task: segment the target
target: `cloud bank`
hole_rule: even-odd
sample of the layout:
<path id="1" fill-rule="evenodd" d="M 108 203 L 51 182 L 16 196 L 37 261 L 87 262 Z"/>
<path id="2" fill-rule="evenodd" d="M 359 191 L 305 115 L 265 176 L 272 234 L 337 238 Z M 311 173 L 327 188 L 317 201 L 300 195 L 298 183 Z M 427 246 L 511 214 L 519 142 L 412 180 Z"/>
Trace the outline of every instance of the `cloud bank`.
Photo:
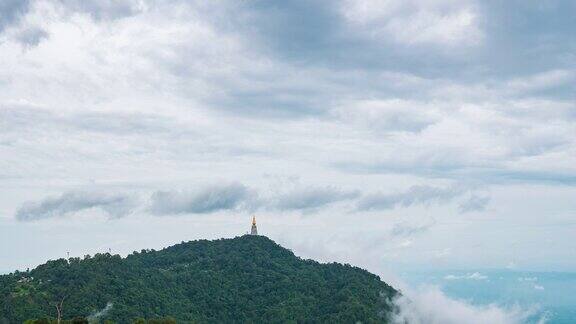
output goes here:
<path id="1" fill-rule="evenodd" d="M 233 210 L 252 199 L 252 195 L 247 187 L 243 185 L 235 183 L 235 184 L 212 186 L 201 188 L 195 191 L 158 191 L 152 194 L 150 208 L 151 212 L 158 215 L 177 214 L 202 214 L 225 210 Z"/>
<path id="2" fill-rule="evenodd" d="M 31 221 L 50 218 L 57 218 L 83 211 L 91 209 L 100 209 L 108 215 L 113 218 L 126 216 L 131 213 L 138 203 L 134 196 L 120 193 L 119 194 L 87 191 L 73 191 L 64 193 L 56 197 L 49 197 L 36 202 L 28 202 L 23 204 L 16 212 L 15 216 L 17 220 L 24 221 Z"/>
<path id="3" fill-rule="evenodd" d="M 399 206 L 406 207 L 417 205 L 424 205 L 436 202 L 436 203 L 449 201 L 466 192 L 466 190 L 462 188 L 452 187 L 445 187 L 447 188 L 422 185 L 420 186 L 412 186 L 407 191 L 389 194 L 376 193 L 365 196 L 357 203 L 357 210 L 380 210 L 391 209 Z"/>
<path id="4" fill-rule="evenodd" d="M 487 323 L 496 324 L 517 324 L 526 323 L 527 320 L 535 320 L 539 323 L 545 323 L 545 318 L 540 318 L 535 310 L 527 310 L 517 307 L 509 308 L 505 308 L 494 305 L 480 306 L 475 306 L 462 301 L 449 298 L 443 292 L 436 288 L 427 288 L 419 291 L 412 292 L 395 300 L 394 304 L 397 308 L 397 312 L 392 319 L 392 323 L 399 324 L 459 324 L 463 323 L 472 324 L 483 324 Z"/>
<path id="5" fill-rule="evenodd" d="M 276 209 L 283 210 L 310 210 L 326 206 L 336 202 L 354 199 L 360 195 L 360 191 L 347 191 L 332 187 L 306 187 L 290 191 L 290 192 L 282 194 L 275 198 L 273 204 Z"/>
<path id="6" fill-rule="evenodd" d="M 432 203 L 448 203 L 471 190 L 463 187 L 448 187 L 414 186 L 403 192 L 390 194 L 374 193 L 365 194 L 360 190 L 346 190 L 336 187 L 300 186 L 284 190 L 270 192 L 252 188 L 240 183 L 197 186 L 187 190 L 161 190 L 148 193 L 106 193 L 101 190 L 68 191 L 57 197 L 48 197 L 38 201 L 26 202 L 19 207 L 15 214 L 16 220 L 29 221 L 52 218 L 57 218 L 91 209 L 99 209 L 111 218 L 117 218 L 130 215 L 136 212 L 156 215 L 205 214 L 223 211 L 250 212 L 265 210 L 273 212 L 287 212 L 294 211 L 313 213 L 333 207 L 338 203 L 341 210 L 355 210 L 355 212 L 378 211 L 400 207 L 407 208 L 417 205 L 428 205 Z M 395 236 L 409 235 L 426 230 L 435 224 L 430 222 L 416 226 L 406 223 L 398 224 L 392 231 Z M 470 210 L 470 200 L 464 202 Z"/>

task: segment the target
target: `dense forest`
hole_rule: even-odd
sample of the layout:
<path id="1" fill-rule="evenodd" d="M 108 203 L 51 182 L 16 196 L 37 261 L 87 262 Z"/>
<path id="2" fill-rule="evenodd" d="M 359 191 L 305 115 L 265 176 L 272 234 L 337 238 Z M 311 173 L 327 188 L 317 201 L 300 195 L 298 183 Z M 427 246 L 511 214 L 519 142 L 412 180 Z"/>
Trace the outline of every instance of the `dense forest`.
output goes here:
<path id="1" fill-rule="evenodd" d="M 123 258 L 117 255 L 100 254 L 90 257 L 53 260 L 28 271 L 0 276 L 0 323 L 52 323 L 60 311 L 62 319 L 69 323 L 248 323 L 252 322 L 285 323 L 385 323 L 392 310 L 388 301 L 398 293 L 378 277 L 360 268 L 335 263 L 323 264 L 310 260 L 303 260 L 266 237 L 247 235 L 230 239 L 192 241 L 175 245 L 159 251 L 143 250 Z"/>

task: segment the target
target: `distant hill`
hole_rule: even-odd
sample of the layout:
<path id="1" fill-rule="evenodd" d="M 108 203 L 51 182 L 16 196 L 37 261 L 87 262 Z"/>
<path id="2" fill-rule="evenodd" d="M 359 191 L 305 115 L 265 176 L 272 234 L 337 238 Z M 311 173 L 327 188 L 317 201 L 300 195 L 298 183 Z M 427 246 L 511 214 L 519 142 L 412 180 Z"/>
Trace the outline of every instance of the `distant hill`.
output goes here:
<path id="1" fill-rule="evenodd" d="M 98 254 L 92 257 L 64 259 L 49 261 L 33 270 L 0 276 L 0 323 L 21 323 L 28 319 L 57 318 L 56 304 L 62 301 L 62 318 L 67 319 L 78 317 L 129 323 L 138 318 L 150 319 L 169 316 L 180 322 L 209 323 L 311 323 L 315 322 L 334 323 L 385 323 L 392 309 L 387 301 L 398 293 L 377 276 L 359 268 L 336 263 L 326 264 L 301 259 L 265 236 L 246 236 L 229 239 L 192 241 L 175 245 L 159 251 L 143 250 L 122 258 L 118 255 Z"/>

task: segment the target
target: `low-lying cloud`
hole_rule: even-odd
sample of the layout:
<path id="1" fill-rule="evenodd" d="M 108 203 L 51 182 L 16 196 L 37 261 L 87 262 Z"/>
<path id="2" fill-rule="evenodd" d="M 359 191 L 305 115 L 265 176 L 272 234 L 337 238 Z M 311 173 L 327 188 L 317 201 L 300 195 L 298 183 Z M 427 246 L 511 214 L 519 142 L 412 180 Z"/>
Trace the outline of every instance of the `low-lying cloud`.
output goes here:
<path id="1" fill-rule="evenodd" d="M 274 207 L 281 210 L 310 210 L 326 206 L 330 204 L 356 198 L 360 195 L 360 191 L 350 190 L 344 190 L 334 187 L 328 186 L 326 187 L 308 187 L 290 191 L 290 192 L 280 195 L 274 199 Z"/>
<path id="2" fill-rule="evenodd" d="M 523 309 L 519 307 L 506 308 L 491 304 L 492 305 L 478 306 L 469 304 L 463 301 L 452 299 L 448 297 L 439 289 L 433 287 L 411 292 L 404 292 L 405 295 L 393 301 L 397 311 L 392 319 L 392 323 L 397 324 L 483 324 L 487 323 L 496 324 L 516 324 L 525 323 L 530 320 L 539 323 L 544 323 L 545 319 L 540 316 L 535 309 Z"/>
<path id="3" fill-rule="evenodd" d="M 101 210 L 111 217 L 114 218 L 122 217 L 131 213 L 137 205 L 137 201 L 133 195 L 122 193 L 109 193 L 86 191 L 70 191 L 56 197 L 48 197 L 42 200 L 34 202 L 26 202 L 17 210 L 15 216 L 17 220 L 24 221 L 32 221 L 42 219 L 62 217 L 66 215 L 91 209 L 96 208 Z"/>
<path id="4" fill-rule="evenodd" d="M 113 303 L 112 302 L 108 302 L 104 308 L 88 316 L 87 319 L 89 323 L 99 323 L 99 319 L 106 316 L 113 307 Z"/>
<path id="5" fill-rule="evenodd" d="M 478 272 L 473 272 L 475 273 L 471 273 L 463 275 L 453 275 L 451 274 L 444 277 L 445 280 L 487 280 L 488 278 L 487 276 L 482 274 Z"/>
<path id="6" fill-rule="evenodd" d="M 387 194 L 383 193 L 376 193 L 367 195 L 358 201 L 357 205 L 357 209 L 363 211 L 392 209 L 400 206 L 403 207 L 409 207 L 415 205 L 424 205 L 436 202 L 445 202 L 450 201 L 466 192 L 464 189 L 457 187 L 436 187 L 425 185 L 411 186 L 407 191 Z"/>
<path id="7" fill-rule="evenodd" d="M 253 198 L 253 194 L 246 186 L 236 183 L 231 184 L 210 186 L 193 191 L 158 191 L 152 194 L 151 199 L 150 211 L 154 214 L 158 215 L 177 214 L 204 214 L 222 210 L 232 210 L 248 203 Z"/>
<path id="8" fill-rule="evenodd" d="M 305 213 L 318 212 L 322 209 L 331 208 L 338 204 L 343 210 L 356 212 L 375 211 L 435 203 L 448 203 L 468 193 L 469 189 L 454 186 L 448 187 L 414 186 L 405 191 L 388 194 L 379 193 L 365 194 L 360 190 L 344 189 L 334 186 L 300 186 L 287 190 L 265 191 L 250 187 L 240 183 L 224 183 L 179 190 L 161 190 L 135 193 L 107 192 L 101 189 L 89 190 L 76 190 L 65 192 L 59 196 L 52 196 L 36 201 L 26 202 L 15 212 L 15 218 L 20 221 L 30 221 L 53 218 L 57 218 L 92 209 L 100 210 L 110 218 L 119 218 L 134 214 L 137 212 L 154 215 L 207 214 L 222 211 L 251 212 L 262 210 L 273 212 L 288 212 L 295 211 Z M 392 236 L 409 236 L 417 232 L 424 232 L 434 225 L 434 220 L 419 224 L 400 223 L 392 229 Z M 489 197 L 478 197 L 472 194 L 469 199 L 460 203 L 460 212 L 480 211 L 488 204 Z"/>

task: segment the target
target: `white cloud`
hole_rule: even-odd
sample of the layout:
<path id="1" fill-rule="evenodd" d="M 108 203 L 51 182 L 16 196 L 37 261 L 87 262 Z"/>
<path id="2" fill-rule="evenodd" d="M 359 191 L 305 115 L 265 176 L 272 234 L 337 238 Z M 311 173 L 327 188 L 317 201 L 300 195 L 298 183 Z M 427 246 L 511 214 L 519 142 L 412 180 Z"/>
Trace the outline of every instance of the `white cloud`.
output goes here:
<path id="1" fill-rule="evenodd" d="M 344 1 L 341 9 L 342 13 L 352 24 L 360 27 L 365 33 L 383 40 L 391 38 L 400 43 L 409 45 L 416 44 L 427 44 L 449 46 L 463 46 L 476 45 L 482 42 L 484 35 L 480 25 L 479 14 L 472 1 L 458 1 L 448 0 L 426 1 L 420 0 L 400 1 L 392 0 L 386 1 L 363 0 L 359 1 Z"/>
<path id="2" fill-rule="evenodd" d="M 530 309 L 525 310 L 518 307 L 508 308 L 500 307 L 496 305 L 478 306 L 472 305 L 462 301 L 449 298 L 443 292 L 436 288 L 430 287 L 415 291 L 404 292 L 407 294 L 395 300 L 395 304 L 398 309 L 398 313 L 392 319 L 392 323 L 429 324 L 458 324 L 462 323 L 473 324 L 483 324 L 487 323 L 496 324 L 516 324 L 525 323 L 528 319 L 532 319 L 537 316 L 535 310 Z"/>
<path id="3" fill-rule="evenodd" d="M 460 280 L 464 279 L 469 280 L 486 280 L 489 278 L 485 275 L 482 275 L 482 274 L 478 272 L 473 272 L 475 273 L 471 273 L 463 275 L 447 275 L 443 278 L 446 280 Z"/>
<path id="4" fill-rule="evenodd" d="M 139 198 L 146 201 L 154 191 L 167 192 L 180 208 L 203 205 L 195 200 L 197 184 L 237 181 L 259 193 L 256 210 L 281 223 L 278 232 L 286 228 L 286 218 L 296 227 L 308 218 L 321 219 L 304 235 L 299 227 L 291 232 L 317 239 L 317 228 L 327 232 L 350 231 L 348 246 L 336 245 L 343 261 L 370 248 L 385 250 L 399 260 L 433 261 L 435 265 L 486 262 L 499 267 L 511 259 L 507 243 L 513 234 L 523 251 L 541 252 L 526 262 L 520 249 L 514 255 L 521 267 L 540 262 L 573 264 L 572 249 L 540 247 L 533 244 L 551 235 L 548 231 L 532 232 L 523 227 L 545 224 L 562 243 L 573 238 L 569 226 L 555 226 L 550 210 L 569 215 L 576 179 L 576 107 L 570 86 L 573 82 L 571 34 L 541 26 L 522 10 L 511 10 L 511 4 L 474 1 L 438 0 L 313 2 L 306 9 L 283 1 L 271 6 L 234 1 L 207 2 L 139 0 L 103 1 L 30 1 L 0 1 L 6 10 L 0 10 L 0 188 L 0 218 L 10 219 L 27 200 L 39 205 L 53 193 L 65 193 L 94 184 L 111 192 L 144 192 Z M 93 221 L 71 215 L 97 212 L 109 217 L 102 199 L 87 205 L 55 203 L 53 215 Z M 217 203 L 205 205 L 206 221 L 222 216 L 220 225 L 235 221 L 229 214 L 245 212 L 242 198 L 234 208 L 217 209 Z M 310 184 L 277 192 L 266 189 L 269 176 L 303 178 Z M 379 204 L 350 216 L 357 202 L 378 191 Z M 573 24 L 568 13 L 538 11 L 543 20 Z M 139 217 L 174 225 L 186 223 L 186 217 L 151 218 L 138 212 Z M 409 191 L 414 185 L 441 189 L 430 194 Z M 467 191 L 454 196 L 449 189 L 456 183 L 464 183 Z M 468 251 L 490 251 L 486 258 L 474 259 Z M 531 192 L 533 199 L 513 198 L 516 192 Z M 459 212 L 484 209 L 490 196 L 489 209 L 480 214 Z M 536 22 L 529 29 L 514 19 Z M 494 234 L 494 242 L 486 242 L 485 233 Z M 398 249 L 409 240 L 413 242 L 409 249 Z M 26 230 L 38 225 L 17 223 Z M 311 250 L 319 247 L 311 238 Z"/>
<path id="5" fill-rule="evenodd" d="M 508 81 L 506 85 L 509 90 L 514 93 L 548 89 L 567 84 L 571 82 L 573 83 L 576 75 L 573 71 L 557 69 L 543 72 L 523 78 L 518 78 Z"/>
<path id="6" fill-rule="evenodd" d="M 95 312 L 87 317 L 87 320 L 90 322 L 98 322 L 98 319 L 107 315 L 109 311 L 113 308 L 113 304 L 112 302 L 108 302 L 104 308 L 100 310 Z"/>
<path id="7" fill-rule="evenodd" d="M 394 99 L 388 100 L 371 100 L 351 102 L 344 103 L 341 107 L 333 110 L 333 114 L 343 121 L 357 124 L 361 127 L 367 127 L 377 132 L 392 132 L 397 131 L 414 132 L 418 132 L 438 121 L 439 117 L 437 107 L 433 104 L 407 100 Z"/>
<path id="8" fill-rule="evenodd" d="M 407 248 L 413 245 L 414 242 L 412 240 L 408 239 L 401 241 L 398 245 L 399 248 Z"/>
<path id="9" fill-rule="evenodd" d="M 504 267 L 507 269 L 508 269 L 512 270 L 517 268 L 517 266 L 516 262 L 512 261 L 511 262 L 507 262 L 509 263 Z"/>
<path id="10" fill-rule="evenodd" d="M 444 249 L 432 251 L 432 257 L 435 258 L 439 259 L 440 258 L 444 258 L 449 257 L 452 253 L 452 248 L 444 248 Z"/>

